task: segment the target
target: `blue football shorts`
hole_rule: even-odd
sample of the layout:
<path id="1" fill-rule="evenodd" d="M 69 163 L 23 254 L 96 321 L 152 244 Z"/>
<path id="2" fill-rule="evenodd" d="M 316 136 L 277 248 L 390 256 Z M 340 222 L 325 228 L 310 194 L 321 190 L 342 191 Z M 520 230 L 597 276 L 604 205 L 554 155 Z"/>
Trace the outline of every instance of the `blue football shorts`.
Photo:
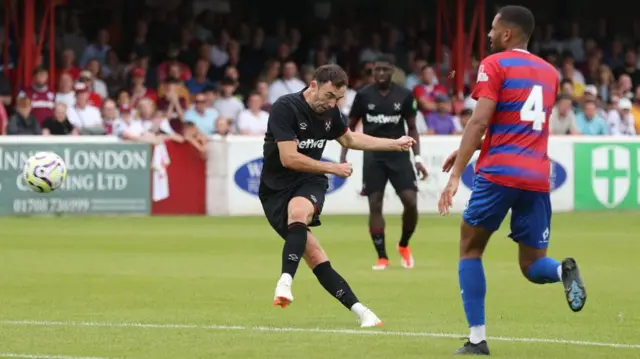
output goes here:
<path id="1" fill-rule="evenodd" d="M 499 229 L 509 210 L 511 210 L 511 234 L 508 236 L 516 242 L 539 249 L 546 249 L 549 244 L 552 212 L 549 193 L 532 191 L 498 185 L 477 174 L 474 180 L 471 196 L 463 214 L 463 220 L 469 225 L 475 227 L 481 227 L 493 233 Z"/>

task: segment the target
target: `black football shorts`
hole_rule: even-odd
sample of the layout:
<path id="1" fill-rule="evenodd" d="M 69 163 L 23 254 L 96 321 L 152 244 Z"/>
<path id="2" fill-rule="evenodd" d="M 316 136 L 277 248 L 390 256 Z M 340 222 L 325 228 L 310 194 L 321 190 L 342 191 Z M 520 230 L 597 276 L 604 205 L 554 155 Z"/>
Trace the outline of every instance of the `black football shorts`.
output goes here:
<path id="1" fill-rule="evenodd" d="M 261 182 L 259 189 L 259 197 L 265 214 L 272 228 L 284 239 L 288 231 L 288 205 L 290 200 L 295 197 L 302 197 L 306 198 L 314 205 L 315 211 L 314 215 L 308 227 L 321 226 L 320 218 L 329 181 L 325 178 L 314 178 L 283 190 L 274 190 L 268 187 Z"/>
<path id="2" fill-rule="evenodd" d="M 387 182 L 389 180 L 397 193 L 405 190 L 412 189 L 417 191 L 417 179 L 415 170 L 413 165 L 409 158 L 379 157 L 365 155 L 363 163 L 363 182 L 362 195 L 368 195 L 378 192 L 384 192 Z"/>

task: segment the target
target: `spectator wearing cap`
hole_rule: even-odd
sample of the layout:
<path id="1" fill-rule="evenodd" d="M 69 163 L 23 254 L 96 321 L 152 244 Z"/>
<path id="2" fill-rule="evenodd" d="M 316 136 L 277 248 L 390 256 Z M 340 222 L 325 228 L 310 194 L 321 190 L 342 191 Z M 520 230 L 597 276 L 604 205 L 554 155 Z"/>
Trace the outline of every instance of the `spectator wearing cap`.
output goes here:
<path id="1" fill-rule="evenodd" d="M 91 59 L 97 59 L 101 64 L 105 64 L 107 52 L 110 50 L 109 40 L 109 32 L 105 29 L 99 29 L 97 36 L 96 41 L 85 48 L 80 61 L 80 66 L 86 67 L 88 63 Z"/>
<path id="2" fill-rule="evenodd" d="M 77 135 L 80 133 L 74 127 L 69 120 L 67 116 L 67 111 L 68 109 L 66 104 L 59 102 L 55 104 L 54 116 L 48 118 L 43 122 L 42 127 L 42 135 Z"/>
<path id="3" fill-rule="evenodd" d="M 34 76 L 32 85 L 23 91 L 23 95 L 30 99 L 31 113 L 37 120 L 40 125 L 46 118 L 53 116 L 53 110 L 55 103 L 55 93 L 48 88 L 48 74 L 47 70 L 41 67 L 39 67 L 34 70 Z"/>
<path id="4" fill-rule="evenodd" d="M 148 98 L 155 103 L 157 102 L 157 95 L 155 91 L 145 86 L 145 69 L 138 67 L 131 71 L 132 84 L 131 93 L 131 102 L 132 106 L 136 107 L 139 101 L 144 98 Z"/>
<path id="5" fill-rule="evenodd" d="M 89 94 L 89 103 L 97 108 L 101 108 L 103 100 L 103 97 L 97 93 L 93 91 L 93 86 L 92 88 L 93 80 L 93 76 L 91 72 L 86 70 L 81 73 L 77 83 L 81 83 L 85 85 L 82 89 L 86 88 Z"/>
<path id="6" fill-rule="evenodd" d="M 549 130 L 552 135 L 576 135 L 580 134 L 577 126 L 575 113 L 573 109 L 571 95 L 561 94 L 558 98 L 549 119 Z"/>
<path id="7" fill-rule="evenodd" d="M 235 81 L 225 76 L 221 81 L 221 93 L 214 103 L 214 108 L 219 112 L 221 116 L 229 121 L 229 125 L 235 124 L 239 114 L 239 113 L 246 108 L 240 99 L 233 95 L 235 88 Z"/>
<path id="8" fill-rule="evenodd" d="M 618 101 L 608 113 L 607 117 L 607 121 L 609 128 L 609 135 L 632 136 L 636 135 L 635 124 L 635 120 L 631 112 L 632 104 L 630 100 L 624 97 L 618 100 Z"/>
<path id="9" fill-rule="evenodd" d="M 56 103 L 64 103 L 68 107 L 75 105 L 75 93 L 73 88 L 74 82 L 73 78 L 69 73 L 63 72 L 60 76 L 58 86 L 58 92 L 56 93 L 55 100 Z"/>
<path id="10" fill-rule="evenodd" d="M 36 117 L 32 115 L 32 99 L 21 93 L 16 102 L 16 112 L 11 117 L 10 115 L 6 129 L 6 135 L 41 135 L 41 128 Z"/>
<path id="11" fill-rule="evenodd" d="M 306 87 L 305 83 L 296 76 L 298 71 L 296 63 L 292 61 L 286 61 L 282 67 L 282 77 L 274 81 L 269 88 L 269 96 L 268 100 L 271 105 L 281 96 L 301 91 Z"/>
<path id="12" fill-rule="evenodd" d="M 608 135 L 608 127 L 605 119 L 600 116 L 597 112 L 597 103 L 594 101 L 586 101 L 584 104 L 584 111 L 580 113 L 576 116 L 576 121 L 578 129 L 582 134 L 587 135 Z"/>
<path id="13" fill-rule="evenodd" d="M 206 87 L 212 87 L 214 84 L 208 79 L 207 75 L 209 71 L 210 66 L 210 62 L 203 59 L 199 59 L 195 65 L 194 72 L 194 76 L 190 79 L 185 82 L 185 86 L 191 94 L 198 94 L 203 92 Z"/>
<path id="14" fill-rule="evenodd" d="M 241 111 L 238 117 L 237 124 L 238 132 L 243 135 L 264 135 L 267 129 L 267 126 L 269 114 L 261 109 L 262 105 L 262 98 L 259 93 L 254 92 L 249 95 L 247 102 L 247 109 Z"/>
<path id="15" fill-rule="evenodd" d="M 102 65 L 97 60 L 93 59 L 89 61 L 87 67 L 87 71 L 83 71 L 81 76 L 90 78 L 89 86 L 91 90 L 99 95 L 102 99 L 106 99 L 108 96 L 108 90 L 106 85 L 104 81 L 100 78 Z"/>
<path id="16" fill-rule="evenodd" d="M 187 110 L 184 116 L 185 127 L 184 131 L 185 139 L 201 152 L 203 156 L 206 155 L 206 151 L 207 137 L 216 133 L 217 131 L 216 125 L 219 119 L 219 112 L 213 108 L 207 108 L 207 101 L 206 97 L 203 93 L 195 94 L 194 101 L 195 103 L 192 109 Z M 227 121 L 219 121 L 223 123 Z"/>
<path id="17" fill-rule="evenodd" d="M 69 120 L 75 128 L 78 128 L 80 134 L 104 134 L 105 130 L 102 118 L 99 109 L 89 102 L 90 93 L 87 85 L 82 82 L 77 82 L 75 86 L 76 98 L 76 102 L 74 106 L 69 108 L 67 115 Z"/>
<path id="18" fill-rule="evenodd" d="M 76 66 L 76 55 L 73 49 L 65 49 L 61 55 L 61 62 L 60 66 L 57 70 L 57 75 L 58 79 L 64 72 L 70 75 L 74 81 L 78 79 L 80 74 L 82 70 L 80 67 Z"/>
<path id="19" fill-rule="evenodd" d="M 454 134 L 456 130 L 453 118 L 450 112 L 450 101 L 446 95 L 438 95 L 436 98 L 436 107 L 435 111 L 429 113 L 425 118 L 427 126 L 427 134 L 446 135 Z"/>
<path id="20" fill-rule="evenodd" d="M 168 77 L 158 91 L 158 101 L 157 108 L 161 111 L 163 111 L 172 127 L 177 132 L 181 134 L 183 125 L 184 113 L 189 107 L 190 103 L 190 97 L 188 92 L 179 79 L 174 77 Z"/>

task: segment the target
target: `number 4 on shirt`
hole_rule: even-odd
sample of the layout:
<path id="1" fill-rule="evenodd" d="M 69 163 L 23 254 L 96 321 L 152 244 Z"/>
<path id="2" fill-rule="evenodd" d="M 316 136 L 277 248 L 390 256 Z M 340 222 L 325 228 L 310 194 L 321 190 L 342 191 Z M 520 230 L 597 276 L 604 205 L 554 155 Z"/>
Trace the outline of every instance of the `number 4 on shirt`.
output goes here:
<path id="1" fill-rule="evenodd" d="M 532 127 L 534 131 L 542 131 L 544 122 L 546 121 L 546 114 L 544 109 L 543 96 L 543 88 L 539 85 L 534 85 L 532 88 L 530 93 L 523 105 L 520 114 L 521 120 L 527 122 L 532 122 Z"/>

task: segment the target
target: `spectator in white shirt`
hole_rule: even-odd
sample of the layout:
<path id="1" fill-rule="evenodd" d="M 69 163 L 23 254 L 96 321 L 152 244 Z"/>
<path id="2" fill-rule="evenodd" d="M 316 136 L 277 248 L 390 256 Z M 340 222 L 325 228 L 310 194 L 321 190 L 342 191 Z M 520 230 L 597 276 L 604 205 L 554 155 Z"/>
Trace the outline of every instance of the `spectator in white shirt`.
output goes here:
<path id="1" fill-rule="evenodd" d="M 272 104 L 280 97 L 284 95 L 301 91 L 305 87 L 305 83 L 297 77 L 297 65 L 292 61 L 286 61 L 283 66 L 282 78 L 275 81 L 270 85 L 268 99 L 269 103 Z"/>
<path id="2" fill-rule="evenodd" d="M 240 134 L 247 135 L 264 135 L 267 129 L 269 114 L 261 109 L 262 105 L 262 97 L 256 91 L 249 96 L 247 103 L 248 109 L 242 111 L 239 116 L 237 121 Z"/>
<path id="3" fill-rule="evenodd" d="M 130 105 L 125 104 L 120 107 L 120 117 L 114 122 L 113 129 L 113 134 L 124 140 L 133 141 L 140 141 L 152 143 L 158 142 L 160 141 L 156 141 L 156 136 L 149 133 L 145 130 L 141 119 L 134 117 Z"/>
<path id="4" fill-rule="evenodd" d="M 67 108 L 71 107 L 75 105 L 75 93 L 73 89 L 73 79 L 71 75 L 67 72 L 63 72 L 60 76 L 59 80 L 58 91 L 56 94 L 56 102 L 66 104 Z"/>
<path id="5" fill-rule="evenodd" d="M 140 125 L 142 128 L 142 138 L 153 143 L 162 143 L 165 139 L 169 139 L 179 143 L 184 142 L 184 138 L 173 130 L 168 120 L 162 111 L 157 111 L 154 101 L 146 97 L 139 100 L 136 113 L 137 115 L 136 121 L 139 121 Z"/>
<path id="6" fill-rule="evenodd" d="M 117 119 L 118 115 L 117 107 L 115 101 L 111 99 L 108 99 L 103 102 L 102 109 L 102 115 L 103 123 L 105 127 L 105 131 L 107 135 L 111 135 L 113 132 L 114 123 Z"/>
<path id="7" fill-rule="evenodd" d="M 105 134 L 105 130 L 100 111 L 99 109 L 89 104 L 89 89 L 83 82 L 78 82 L 75 84 L 76 102 L 74 106 L 68 108 L 68 119 L 80 132 L 80 134 Z"/>
<path id="8" fill-rule="evenodd" d="M 611 135 L 632 136 L 636 135 L 634 115 L 631 113 L 632 103 L 628 98 L 624 97 L 618 100 L 617 104 L 613 104 L 613 108 L 608 112 L 607 119 Z"/>
<path id="9" fill-rule="evenodd" d="M 231 78 L 225 77 L 220 82 L 221 87 L 220 96 L 214 101 L 214 107 L 219 113 L 221 117 L 225 118 L 230 126 L 235 125 L 240 112 L 245 109 L 244 105 L 241 100 L 233 95 L 236 84 Z"/>
<path id="10" fill-rule="evenodd" d="M 103 99 L 108 98 L 108 92 L 107 87 L 104 81 L 99 78 L 101 68 L 100 63 L 96 60 L 91 60 L 88 65 L 89 70 L 82 71 L 80 74 L 80 78 L 85 79 L 84 82 L 88 83 L 90 89 L 97 94 Z"/>

